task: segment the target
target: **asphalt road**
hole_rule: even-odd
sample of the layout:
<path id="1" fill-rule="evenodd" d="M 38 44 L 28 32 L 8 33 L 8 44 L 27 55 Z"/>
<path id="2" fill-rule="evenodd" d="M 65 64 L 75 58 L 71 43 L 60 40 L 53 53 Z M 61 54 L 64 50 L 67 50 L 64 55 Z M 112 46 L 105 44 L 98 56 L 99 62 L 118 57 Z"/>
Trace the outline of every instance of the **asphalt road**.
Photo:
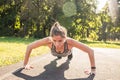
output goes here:
<path id="1" fill-rule="evenodd" d="M 120 80 L 120 49 L 104 48 L 93 48 L 95 52 L 96 67 L 97 67 L 96 71 L 96 75 L 88 75 L 84 74 L 84 70 L 88 68 L 89 70 L 90 66 L 89 59 L 87 54 L 77 49 L 74 49 L 73 52 L 73 59 L 71 61 L 67 61 L 67 57 L 65 57 L 59 60 L 56 59 L 56 57 L 52 56 L 50 53 L 42 55 L 43 56 L 39 56 L 32 58 L 30 58 L 30 65 L 31 63 L 34 67 L 34 69 L 29 70 L 25 70 L 21 68 L 23 62 L 19 62 L 19 63 L 4 67 L 1 67 L 0 70 L 0 80 Z"/>

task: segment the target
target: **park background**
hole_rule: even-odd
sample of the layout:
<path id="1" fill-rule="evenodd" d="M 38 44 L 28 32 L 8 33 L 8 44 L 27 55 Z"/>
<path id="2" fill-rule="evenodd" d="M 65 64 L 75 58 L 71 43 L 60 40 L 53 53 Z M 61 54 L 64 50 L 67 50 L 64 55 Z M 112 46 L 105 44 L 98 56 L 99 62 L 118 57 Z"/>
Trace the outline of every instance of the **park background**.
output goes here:
<path id="1" fill-rule="evenodd" d="M 120 7 L 120 0 L 108 0 L 102 9 L 98 11 L 96 6 L 100 3 L 96 0 L 0 0 L 0 67 L 6 65 L 12 64 L 18 62 L 18 61 L 23 60 L 24 55 L 27 44 L 38 39 L 40 39 L 44 37 L 49 36 L 50 29 L 53 24 L 55 21 L 59 21 L 61 25 L 67 28 L 68 32 L 68 36 L 75 39 L 85 43 L 91 46 L 92 47 L 101 47 L 120 48 Z M 44 47 L 39 47 L 42 49 L 38 49 L 35 51 L 33 51 L 33 55 L 37 55 L 42 53 L 46 53 L 48 48 Z"/>

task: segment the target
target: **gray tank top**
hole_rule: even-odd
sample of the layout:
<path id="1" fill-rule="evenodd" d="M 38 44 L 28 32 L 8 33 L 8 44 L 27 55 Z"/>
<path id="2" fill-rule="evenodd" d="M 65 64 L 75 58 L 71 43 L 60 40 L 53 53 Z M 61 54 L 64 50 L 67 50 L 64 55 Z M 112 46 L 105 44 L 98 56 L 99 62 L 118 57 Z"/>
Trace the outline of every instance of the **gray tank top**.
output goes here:
<path id="1" fill-rule="evenodd" d="M 64 49 L 63 53 L 58 53 L 56 50 L 56 48 L 54 44 L 52 42 L 51 54 L 54 56 L 64 57 L 70 55 L 71 54 L 71 50 L 68 49 L 68 45 L 66 41 L 64 44 Z"/>

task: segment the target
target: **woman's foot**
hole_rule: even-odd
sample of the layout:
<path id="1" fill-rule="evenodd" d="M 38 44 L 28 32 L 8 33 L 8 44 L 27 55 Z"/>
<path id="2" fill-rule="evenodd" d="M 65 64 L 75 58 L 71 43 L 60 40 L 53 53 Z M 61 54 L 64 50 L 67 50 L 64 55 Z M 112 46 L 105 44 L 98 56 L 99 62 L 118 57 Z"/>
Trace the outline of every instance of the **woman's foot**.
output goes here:
<path id="1" fill-rule="evenodd" d="M 73 56 L 72 53 L 69 55 L 68 56 L 68 60 L 71 60 Z"/>
<path id="2" fill-rule="evenodd" d="M 63 57 L 57 56 L 57 59 L 61 59 Z"/>

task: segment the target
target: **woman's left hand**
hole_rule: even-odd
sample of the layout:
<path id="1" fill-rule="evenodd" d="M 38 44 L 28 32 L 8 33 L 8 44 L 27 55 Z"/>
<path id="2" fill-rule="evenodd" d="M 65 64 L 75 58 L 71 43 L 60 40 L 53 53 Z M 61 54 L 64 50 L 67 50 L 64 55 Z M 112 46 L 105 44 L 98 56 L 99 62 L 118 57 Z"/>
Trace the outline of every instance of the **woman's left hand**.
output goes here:
<path id="1" fill-rule="evenodd" d="M 91 69 L 91 74 L 96 74 L 96 69 Z"/>
<path id="2" fill-rule="evenodd" d="M 87 75 L 92 74 L 96 74 L 96 70 L 94 69 L 88 70 L 90 69 L 86 69 L 85 71 L 84 69 L 84 73 Z"/>

